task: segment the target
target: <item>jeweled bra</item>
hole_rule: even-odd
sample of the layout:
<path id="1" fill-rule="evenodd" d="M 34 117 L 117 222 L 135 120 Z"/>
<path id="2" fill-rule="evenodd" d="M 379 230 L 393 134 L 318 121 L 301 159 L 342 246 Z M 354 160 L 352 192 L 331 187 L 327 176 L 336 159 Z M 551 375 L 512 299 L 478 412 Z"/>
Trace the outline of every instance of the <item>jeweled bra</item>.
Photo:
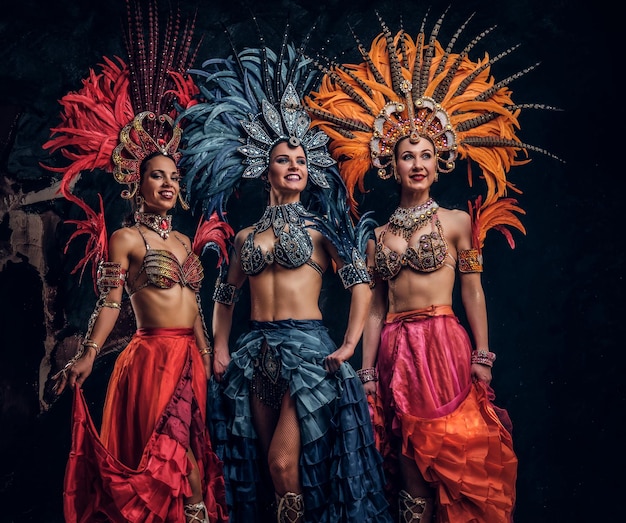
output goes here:
<path id="1" fill-rule="evenodd" d="M 399 253 L 389 248 L 382 242 L 387 231 L 391 232 L 408 240 L 404 230 L 395 231 L 390 225 L 385 228 L 377 240 L 375 250 L 375 262 L 376 270 L 384 280 L 394 279 L 403 267 L 408 267 L 419 272 L 432 272 L 442 267 L 446 262 L 446 257 L 449 257 L 456 263 L 448 252 L 448 247 L 443 232 L 442 226 L 436 212 L 437 206 L 434 211 L 429 213 L 429 218 L 418 227 L 412 228 L 406 227 L 412 234 L 427 223 L 431 222 L 431 231 L 420 236 L 416 247 L 409 246 L 404 253 Z"/>

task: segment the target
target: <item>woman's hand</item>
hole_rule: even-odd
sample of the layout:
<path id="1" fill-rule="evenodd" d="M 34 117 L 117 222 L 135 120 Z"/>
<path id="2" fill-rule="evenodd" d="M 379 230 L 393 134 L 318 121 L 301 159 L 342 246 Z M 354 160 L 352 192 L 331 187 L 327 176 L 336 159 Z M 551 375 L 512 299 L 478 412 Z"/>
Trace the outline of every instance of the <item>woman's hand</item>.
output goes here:
<path id="1" fill-rule="evenodd" d="M 376 382 L 372 380 L 367 382 L 363 384 L 364 391 L 367 396 L 371 395 L 374 396 L 376 395 Z"/>
<path id="2" fill-rule="evenodd" d="M 475 363 L 471 365 L 471 375 L 474 380 L 482 381 L 487 385 L 489 385 L 492 379 L 491 367 L 481 364 Z"/>
<path id="3" fill-rule="evenodd" d="M 213 371 L 215 378 L 220 383 L 229 365 L 231 360 L 230 354 L 228 350 L 217 350 L 217 348 L 214 352 L 213 365 Z"/>
<path id="4" fill-rule="evenodd" d="M 334 373 L 338 371 L 342 364 L 350 358 L 354 354 L 354 349 L 344 344 L 340 346 L 337 350 L 327 356 L 324 360 L 324 366 L 328 373 Z"/>
<path id="5" fill-rule="evenodd" d="M 52 378 L 56 383 L 53 390 L 57 395 L 61 394 L 67 385 L 72 389 L 77 385 L 80 387 L 91 373 L 93 368 L 95 357 L 94 351 L 87 348 L 82 356 L 76 360 L 72 360 L 58 373 Z"/>

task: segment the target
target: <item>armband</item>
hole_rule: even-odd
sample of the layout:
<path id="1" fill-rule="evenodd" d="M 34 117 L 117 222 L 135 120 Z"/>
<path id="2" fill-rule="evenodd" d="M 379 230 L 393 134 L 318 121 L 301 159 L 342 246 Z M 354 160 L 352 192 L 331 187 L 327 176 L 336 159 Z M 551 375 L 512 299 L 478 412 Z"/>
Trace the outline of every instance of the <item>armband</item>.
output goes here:
<path id="1" fill-rule="evenodd" d="M 462 273 L 477 273 L 483 272 L 483 260 L 479 250 L 477 249 L 468 249 L 466 250 L 460 250 L 458 263 L 459 263 L 459 271 Z"/>
<path id="2" fill-rule="evenodd" d="M 120 310 L 121 308 L 121 303 L 117 302 L 113 302 L 105 301 L 102 303 L 102 307 L 112 308 Z"/>
<path id="3" fill-rule="evenodd" d="M 216 282 L 215 289 L 213 295 L 213 301 L 219 303 L 230 306 L 238 300 L 239 292 L 235 285 L 230 284 L 222 282 L 219 277 Z"/>
<path id="4" fill-rule="evenodd" d="M 474 363 L 485 365 L 493 368 L 493 364 L 496 358 L 496 354 L 492 352 L 485 350 L 473 350 L 471 356 L 471 364 L 476 364 Z"/>
<path id="5" fill-rule="evenodd" d="M 121 268 L 121 264 L 112 262 L 105 262 L 101 261 L 98 266 L 97 275 L 97 286 L 101 294 L 107 292 L 114 288 L 124 285 L 126 278 L 126 270 Z"/>
<path id="6" fill-rule="evenodd" d="M 368 272 L 366 264 L 358 250 L 353 247 L 352 254 L 352 262 L 341 267 L 338 271 L 339 276 L 345 289 L 347 289 L 359 283 L 367 283 L 368 285 L 372 282 Z"/>

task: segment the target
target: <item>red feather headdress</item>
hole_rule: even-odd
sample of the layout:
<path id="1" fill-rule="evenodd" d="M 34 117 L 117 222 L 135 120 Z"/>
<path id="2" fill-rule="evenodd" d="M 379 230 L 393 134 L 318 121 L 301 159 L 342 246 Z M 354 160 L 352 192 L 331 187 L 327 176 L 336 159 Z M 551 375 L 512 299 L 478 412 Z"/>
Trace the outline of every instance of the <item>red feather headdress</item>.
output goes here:
<path id="1" fill-rule="evenodd" d="M 156 1 L 150 2 L 146 18 L 138 2 L 127 1 L 128 24 L 124 37 L 127 53 L 127 62 L 118 57 L 112 59 L 105 57 L 98 70 L 91 69 L 80 91 L 67 93 L 60 101 L 62 108 L 60 124 L 51 129 L 51 137 L 42 147 L 53 152 L 59 151 L 70 163 L 62 168 L 43 165 L 48 170 L 61 174 L 60 192 L 67 199 L 80 206 L 88 217 L 84 220 L 67 220 L 78 228 L 69 238 L 68 243 L 85 234 L 89 236 L 84 255 L 73 271 L 83 270 L 91 261 L 94 278 L 98 261 L 107 257 L 107 237 L 101 194 L 99 212 L 93 211 L 86 202 L 73 192 L 76 183 L 81 174 L 88 171 L 101 170 L 113 174 L 116 181 L 129 187 L 121 192 L 124 198 L 132 198 L 138 188 L 140 163 L 149 154 L 158 150 L 170 155 L 177 161 L 181 154 L 177 151 L 182 130 L 174 121 L 179 111 L 195 103 L 193 98 L 198 91 L 191 78 L 186 77 L 185 73 L 193 63 L 200 43 L 192 48 L 195 19 L 181 24 L 180 12 L 169 15 L 164 29 L 160 27 Z"/>

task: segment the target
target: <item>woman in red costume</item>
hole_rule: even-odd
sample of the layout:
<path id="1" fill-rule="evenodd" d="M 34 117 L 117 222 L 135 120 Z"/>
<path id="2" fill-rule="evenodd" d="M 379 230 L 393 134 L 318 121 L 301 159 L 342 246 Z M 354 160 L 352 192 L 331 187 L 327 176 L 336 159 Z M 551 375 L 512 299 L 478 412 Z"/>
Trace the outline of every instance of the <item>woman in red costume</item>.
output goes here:
<path id="1" fill-rule="evenodd" d="M 190 103 L 194 85 L 181 74 L 193 63 L 194 51 L 191 42 L 193 24 L 171 17 L 164 32 L 159 26 L 156 5 L 150 2 L 146 19 L 139 4 L 128 3 L 129 29 L 125 36 L 129 61 L 104 59 L 100 72 L 91 71 L 81 90 L 62 97 L 62 124 L 52 130 L 52 138 L 43 147 L 61 151 L 73 163 L 62 169 L 61 194 L 84 210 L 88 220 L 72 222 L 79 226 L 70 239 L 88 233 L 87 252 L 78 267 L 94 260 L 94 279 L 100 294 L 79 351 L 55 377 L 57 395 L 68 386 L 74 390 L 72 444 L 64 483 L 64 514 L 67 522 L 108 521 L 115 523 L 137 522 L 212 523 L 228 521 L 222 463 L 213 452 L 207 428 L 207 380 L 211 377 L 212 351 L 201 312 L 199 292 L 204 272 L 198 255 L 209 242 L 225 251 L 225 237 L 233 231 L 217 219 L 206 220 L 193 239 L 172 228 L 171 212 L 178 200 L 184 209 L 190 209 L 181 193 L 178 146 L 183 128 L 173 121 L 177 115 L 175 101 L 183 107 Z M 126 348 L 118 355 L 108 386 L 100 435 L 93 424 L 81 388 L 118 320 L 124 292 L 129 296 L 137 328 Z M 103 208 L 98 215 L 78 196 L 76 178 L 84 172 L 99 169 L 112 174 L 115 181 L 127 186 L 120 195 L 134 204 L 132 219 L 107 239 Z M 160 59 L 146 60 L 146 53 Z"/>
<path id="2" fill-rule="evenodd" d="M 495 83 L 490 66 L 512 50 L 474 61 L 468 56 L 487 31 L 472 40 L 462 35 L 469 18 L 446 44 L 437 40 L 445 12 L 426 35 L 426 19 L 415 39 L 403 29 L 393 35 L 385 23 L 368 50 L 357 40 L 362 63 L 338 65 L 330 61 L 319 89 L 306 100 L 313 122 L 331 137 L 330 150 L 352 197 L 351 206 L 357 215 L 356 187 L 365 192 L 365 175 L 374 167 L 379 177 L 400 188 L 400 203 L 368 243 L 368 269 L 372 272 L 373 299 L 363 338 L 363 367 L 358 372 L 368 394 L 380 450 L 384 458 L 388 481 L 388 495 L 400 522 L 443 523 L 510 523 L 516 500 L 517 457 L 513 449 L 510 420 L 506 412 L 493 404 L 494 394 L 490 385 L 495 357 L 489 346 L 486 304 L 481 281 L 483 244 L 486 231 L 495 227 L 515 246 L 507 225 L 526 232 L 515 213 L 524 213 L 515 200 L 506 196 L 507 189 L 521 192 L 506 180 L 510 167 L 528 162 L 517 156 L 532 150 L 549 154 L 516 138 L 518 111 L 527 106 L 513 104 L 508 84 L 532 68 Z M 469 204 L 469 212 L 441 208 L 431 196 L 431 187 L 441 173 L 453 173 L 457 157 L 479 166 L 481 178 L 474 182 L 471 167 L 467 171 L 474 192 L 485 182 L 485 193 Z M 458 282 L 470 333 L 461 324 L 452 309 L 453 291 Z M 465 38 L 466 47 L 457 54 L 454 44 Z M 552 108 L 535 104 L 533 108 Z"/>
<path id="3" fill-rule="evenodd" d="M 65 479 L 64 509 L 67 521 L 84 521 L 86 517 L 104 516 L 113 521 L 181 521 L 184 513 L 187 522 L 226 521 L 224 485 L 220 462 L 212 451 L 206 427 L 206 386 L 211 373 L 211 350 L 199 306 L 198 293 L 203 275 L 202 265 L 188 237 L 172 228 L 170 212 L 180 195 L 180 175 L 172 155 L 158 151 L 147 156 L 141 163 L 133 225 L 119 229 L 110 236 L 108 262 L 100 263 L 97 282 L 101 293 L 88 337 L 83 341 L 82 355 L 70 362 L 58 376 L 57 394 L 68 385 L 76 389 L 74 417 L 74 439 Z M 92 371 L 94 361 L 116 323 L 124 289 L 128 292 L 137 323 L 137 330 L 130 343 L 119 356 L 108 386 L 100 438 L 95 431 L 79 389 Z"/>

